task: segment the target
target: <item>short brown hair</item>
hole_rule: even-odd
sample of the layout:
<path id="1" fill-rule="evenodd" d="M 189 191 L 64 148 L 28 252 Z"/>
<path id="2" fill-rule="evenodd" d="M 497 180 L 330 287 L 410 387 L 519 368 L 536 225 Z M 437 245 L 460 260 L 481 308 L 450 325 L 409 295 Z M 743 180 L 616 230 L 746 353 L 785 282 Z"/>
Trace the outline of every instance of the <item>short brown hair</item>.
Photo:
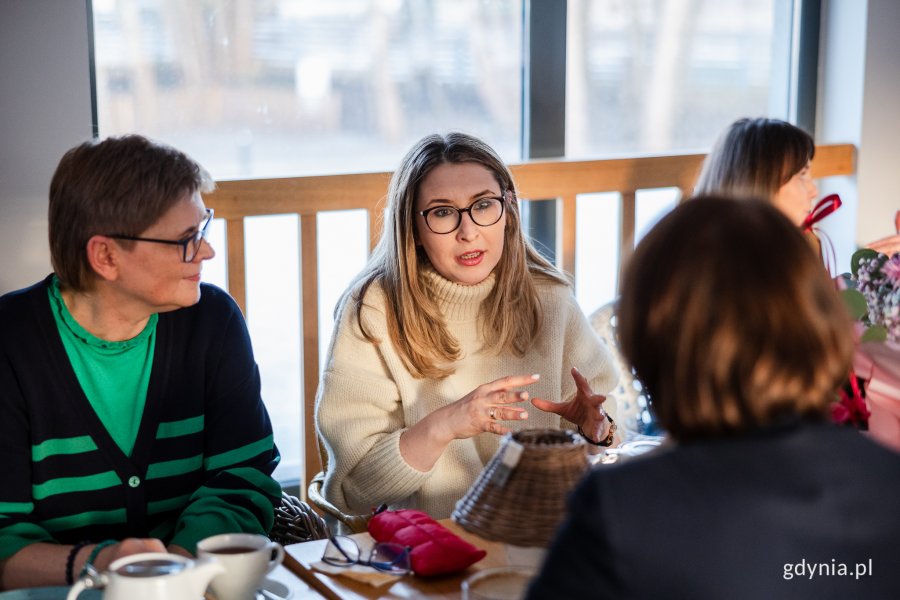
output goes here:
<path id="1" fill-rule="evenodd" d="M 87 259 L 86 244 L 93 235 L 123 234 L 137 236 L 151 226 L 170 208 L 187 194 L 212 190 L 214 185 L 210 175 L 199 165 L 185 154 L 169 146 L 157 143 L 138 135 L 129 135 L 86 142 L 69 150 L 62 158 L 52 178 L 49 202 L 49 238 L 52 264 L 55 272 L 65 286 L 78 290 L 89 289 L 95 275 Z"/>
<path id="2" fill-rule="evenodd" d="M 853 342 L 850 317 L 831 280 L 797 228 L 770 203 L 709 196 L 686 201 L 661 220 L 638 245 L 624 275 L 617 326 L 622 351 L 650 396 L 661 423 L 676 440 L 710 437 L 767 425 L 783 414 L 824 416 L 838 386 L 848 374 Z"/>
<path id="3" fill-rule="evenodd" d="M 805 167 L 814 156 L 815 146 L 813 138 L 805 131 L 783 120 L 764 118 L 743 118 L 734 122 L 720 136 L 704 162 L 694 193 L 698 195 L 723 195 L 739 198 L 758 198 L 771 202 L 780 188 Z"/>

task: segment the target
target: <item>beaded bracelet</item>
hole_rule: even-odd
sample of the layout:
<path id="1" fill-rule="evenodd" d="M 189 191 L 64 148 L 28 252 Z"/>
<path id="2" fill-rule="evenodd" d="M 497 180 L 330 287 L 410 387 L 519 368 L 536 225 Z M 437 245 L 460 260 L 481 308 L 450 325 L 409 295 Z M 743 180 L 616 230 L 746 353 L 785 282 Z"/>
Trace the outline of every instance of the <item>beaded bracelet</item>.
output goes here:
<path id="1" fill-rule="evenodd" d="M 580 425 L 577 428 L 578 433 L 589 443 L 596 446 L 607 447 L 611 446 L 614 440 L 614 435 L 617 429 L 617 425 L 610 415 L 607 412 L 605 415 L 610 424 L 610 428 L 606 437 L 599 441 L 595 441 L 585 434 Z"/>
<path id="2" fill-rule="evenodd" d="M 82 541 L 73 546 L 69 553 L 66 561 L 65 576 L 66 584 L 70 586 L 74 584 L 73 574 L 74 562 L 79 551 L 90 543 L 89 541 Z"/>
<path id="3" fill-rule="evenodd" d="M 117 541 L 110 539 L 111 540 L 106 540 L 95 545 L 87 559 L 81 572 L 79 577 L 84 577 L 88 571 L 88 567 L 93 567 L 93 563 L 97 558 L 101 550 L 106 547 L 117 543 Z"/>

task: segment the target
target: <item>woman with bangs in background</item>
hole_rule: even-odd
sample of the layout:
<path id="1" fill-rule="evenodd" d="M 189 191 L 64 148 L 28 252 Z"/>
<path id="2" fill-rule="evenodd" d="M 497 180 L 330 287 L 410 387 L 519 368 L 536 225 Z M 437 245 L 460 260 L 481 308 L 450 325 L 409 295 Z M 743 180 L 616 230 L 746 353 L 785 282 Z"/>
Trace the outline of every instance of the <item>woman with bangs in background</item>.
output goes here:
<path id="1" fill-rule="evenodd" d="M 760 199 L 771 203 L 800 228 L 809 214 L 819 192 L 811 173 L 811 165 L 815 152 L 815 142 L 808 133 L 796 126 L 782 120 L 766 118 L 742 118 L 731 124 L 720 136 L 704 162 L 694 193 L 698 195 L 722 195 L 740 199 Z M 867 247 L 888 255 L 900 252 L 900 210 L 893 228 L 899 233 L 868 243 Z M 812 245 L 822 254 L 821 242 L 810 230 L 807 234 Z"/>

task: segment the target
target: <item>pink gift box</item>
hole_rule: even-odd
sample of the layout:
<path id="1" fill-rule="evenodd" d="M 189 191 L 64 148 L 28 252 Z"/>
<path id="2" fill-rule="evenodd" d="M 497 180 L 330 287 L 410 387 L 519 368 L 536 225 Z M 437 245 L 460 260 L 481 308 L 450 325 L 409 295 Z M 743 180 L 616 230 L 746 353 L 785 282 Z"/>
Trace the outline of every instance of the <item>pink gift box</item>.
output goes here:
<path id="1" fill-rule="evenodd" d="M 854 355 L 854 369 L 857 375 L 866 381 L 865 387 L 867 404 L 871 413 L 868 424 L 871 437 L 891 448 L 900 451 L 900 344 L 889 342 L 860 344 Z"/>

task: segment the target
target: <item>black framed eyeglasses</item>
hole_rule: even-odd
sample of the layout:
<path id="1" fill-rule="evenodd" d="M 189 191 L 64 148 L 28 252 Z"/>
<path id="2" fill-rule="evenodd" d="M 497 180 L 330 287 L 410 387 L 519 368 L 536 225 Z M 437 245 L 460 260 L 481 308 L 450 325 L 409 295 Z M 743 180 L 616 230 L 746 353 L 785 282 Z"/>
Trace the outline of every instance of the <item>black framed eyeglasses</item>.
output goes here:
<path id="1" fill-rule="evenodd" d="M 351 537 L 331 535 L 328 539 L 329 540 L 322 557 L 323 562 L 330 565 L 340 567 L 350 567 L 357 564 L 371 567 L 379 571 L 390 574 L 400 576 L 408 574 L 412 572 L 410 555 L 411 547 L 389 542 L 379 542 L 373 546 L 368 559 L 361 559 L 361 552 L 357 543 Z"/>
<path id="2" fill-rule="evenodd" d="M 474 223 L 482 227 L 487 227 L 495 224 L 501 219 L 504 209 L 504 200 L 500 197 L 487 197 L 476 200 L 466 208 L 461 209 L 447 205 L 435 206 L 419 212 L 424 218 L 426 225 L 434 234 L 450 234 L 460 226 L 463 213 L 468 213 Z"/>
<path id="3" fill-rule="evenodd" d="M 202 240 L 207 240 L 209 227 L 214 217 L 214 209 L 207 207 L 205 216 L 199 227 L 197 232 L 187 237 L 180 240 L 167 240 L 126 235 L 122 234 L 110 234 L 106 236 L 115 239 L 149 242 L 181 246 L 183 251 L 183 261 L 189 263 L 193 261 L 197 255 L 202 245 Z"/>

